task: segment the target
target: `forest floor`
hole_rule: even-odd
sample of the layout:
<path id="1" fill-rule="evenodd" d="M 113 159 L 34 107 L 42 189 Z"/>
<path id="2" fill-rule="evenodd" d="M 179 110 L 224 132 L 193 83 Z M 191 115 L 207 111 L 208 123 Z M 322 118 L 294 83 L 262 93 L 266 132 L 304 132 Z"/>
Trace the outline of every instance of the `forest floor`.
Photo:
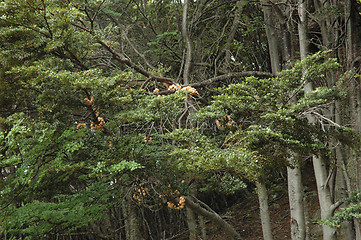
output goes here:
<path id="1" fill-rule="evenodd" d="M 234 205 L 224 213 L 221 213 L 222 216 L 230 216 L 230 222 L 241 235 L 244 240 L 262 240 L 263 238 L 261 222 L 259 214 L 258 197 L 254 194 L 241 202 Z M 282 193 L 274 194 L 270 196 L 270 202 L 271 220 L 273 236 L 274 240 L 287 240 L 291 239 L 290 226 L 290 215 L 287 191 Z M 316 223 L 317 216 L 319 215 L 319 205 L 317 196 L 315 180 L 313 177 L 313 173 L 308 174 L 310 175 L 304 177 L 303 182 L 306 189 L 305 193 L 307 201 L 309 219 L 310 223 L 308 224 L 310 233 L 310 240 L 316 240 L 321 239 L 320 236 L 321 226 Z M 208 230 L 210 240 L 228 240 L 229 238 L 217 228 L 214 226 L 218 230 L 216 231 Z"/>

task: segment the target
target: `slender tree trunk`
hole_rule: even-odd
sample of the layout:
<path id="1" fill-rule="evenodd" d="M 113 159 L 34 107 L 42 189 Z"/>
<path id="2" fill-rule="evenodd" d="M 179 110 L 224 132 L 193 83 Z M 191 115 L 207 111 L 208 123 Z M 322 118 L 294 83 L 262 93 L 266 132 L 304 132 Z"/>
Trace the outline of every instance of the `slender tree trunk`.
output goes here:
<path id="1" fill-rule="evenodd" d="M 339 196 L 342 199 L 346 198 L 351 196 L 351 191 L 347 170 L 345 166 L 346 166 L 344 155 L 342 151 L 340 143 L 336 143 L 335 154 L 337 161 L 337 165 L 339 166 L 337 170 L 336 181 L 336 189 L 338 190 Z M 343 227 L 345 235 L 345 239 L 348 240 L 356 240 L 356 235 L 353 221 L 345 221 L 347 222 L 343 223 Z M 336 101 L 335 106 L 335 123 L 342 125 L 342 122 L 340 114 L 341 109 L 339 101 Z"/>
<path id="2" fill-rule="evenodd" d="M 315 155 L 312 156 L 315 175 L 320 206 L 321 216 L 322 220 L 332 217 L 334 211 L 339 204 L 333 204 L 330 189 L 327 183 L 327 178 L 328 178 L 326 165 L 325 160 Z M 300 22 L 299 26 L 300 44 L 300 49 L 301 51 L 306 48 L 304 47 L 307 42 L 307 31 L 305 23 L 306 19 L 303 19 L 306 13 L 302 11 L 305 10 L 305 3 L 300 0 L 299 8 Z M 330 29 L 327 29 L 327 22 L 322 20 L 321 21 L 320 25 L 323 43 L 327 50 L 330 43 L 329 35 L 330 33 Z M 336 239 L 336 229 L 333 228 L 327 225 L 323 224 L 322 227 L 324 240 L 332 240 Z M 306 94 L 314 90 L 311 82 L 305 83 L 304 90 L 305 94 Z M 318 0 L 314 0 L 314 3 L 316 10 L 320 10 L 322 8 L 321 4 L 323 4 Z M 312 125 L 315 121 L 313 116 L 309 115 L 308 120 Z M 302 57 L 306 56 L 307 52 L 300 53 Z"/>
<path id="3" fill-rule="evenodd" d="M 301 178 L 301 172 L 300 168 L 299 163 L 295 163 L 293 167 L 291 166 L 287 167 L 288 183 L 288 189 L 290 209 L 291 221 L 291 234 L 292 240 L 304 240 L 306 237 L 306 226 L 304 205 L 303 186 Z"/>
<path id="4" fill-rule="evenodd" d="M 310 219 L 309 216 L 309 210 L 307 206 L 308 198 L 307 200 L 307 196 L 308 195 L 304 194 L 304 201 L 303 199 L 304 205 L 304 210 L 305 222 L 305 226 L 306 230 L 305 228 L 306 233 L 305 240 L 309 240 L 311 239 L 310 226 L 308 223 L 308 219 Z"/>
<path id="5" fill-rule="evenodd" d="M 273 238 L 271 224 L 269 208 L 268 203 L 268 196 L 266 187 L 264 183 L 257 181 L 256 180 L 256 185 L 259 199 L 260 211 L 263 235 L 264 240 L 272 240 Z"/>
<path id="6" fill-rule="evenodd" d="M 330 192 L 329 186 L 327 182 L 328 177 L 326 165 L 325 160 L 315 155 L 313 155 L 312 158 L 317 187 L 318 196 L 320 205 L 321 217 L 321 221 L 332 217 L 334 210 L 338 207 L 340 203 L 334 204 L 332 202 L 332 198 Z M 328 225 L 322 224 L 323 236 L 323 240 L 336 240 L 336 229 L 331 227 Z M 304 86 L 305 93 L 312 91 L 312 85 L 310 83 Z M 314 116 L 309 115 L 308 120 L 311 124 L 315 122 Z"/>
<path id="7" fill-rule="evenodd" d="M 345 0 L 345 13 L 346 33 L 346 42 L 345 40 L 346 46 L 346 55 L 347 65 L 347 69 L 351 69 L 353 67 L 353 63 L 355 56 L 354 36 L 354 22 L 352 6 L 352 0 Z"/>
<path id="8" fill-rule="evenodd" d="M 275 18 L 274 14 L 272 12 L 272 6 L 264 0 L 262 6 L 264 14 L 264 19 L 266 34 L 267 35 L 269 51 L 271 63 L 272 73 L 276 74 L 281 71 L 280 56 L 279 42 L 277 36 Z"/>
<path id="9" fill-rule="evenodd" d="M 349 70 L 357 66 L 356 64 L 360 63 L 360 58 L 359 54 L 360 50 L 360 44 L 355 40 L 360 38 L 360 35 L 357 30 L 355 25 L 359 19 L 357 16 L 357 10 L 354 5 L 356 1 L 352 0 L 345 0 L 345 12 L 346 34 L 346 51 L 347 69 Z M 350 89 L 350 106 L 352 118 L 353 127 L 357 133 L 361 133 L 361 91 L 359 83 L 356 79 L 352 79 Z M 353 190 L 361 190 L 361 180 L 360 167 L 361 157 L 358 152 L 353 152 L 353 153 L 349 160 L 349 165 L 352 165 L 350 175 L 354 180 L 352 182 Z M 361 240 L 361 234 L 358 230 L 357 233 Z M 356 227 L 360 224 L 356 223 L 354 227 Z"/>
<path id="10" fill-rule="evenodd" d="M 308 31 L 307 27 L 308 23 L 308 19 L 307 14 L 308 4 L 307 0 L 299 0 L 298 7 L 299 22 L 298 25 L 299 42 L 300 54 L 300 59 L 302 60 L 306 58 L 308 53 L 309 40 L 307 35 Z"/>
<path id="11" fill-rule="evenodd" d="M 130 223 L 128 209 L 128 205 L 126 200 L 124 199 L 122 202 L 122 208 L 124 220 L 125 237 L 127 240 L 128 238 L 131 234 L 130 233 Z"/>
<path id="12" fill-rule="evenodd" d="M 192 50 L 191 41 L 189 35 L 188 29 L 187 18 L 188 12 L 189 0 L 184 0 L 183 6 L 182 25 L 182 34 L 185 42 L 186 48 L 186 53 L 184 67 L 183 78 L 183 82 L 184 84 L 188 84 L 191 82 L 189 81 L 191 68 L 192 56 Z"/>
<path id="13" fill-rule="evenodd" d="M 330 192 L 328 186 L 326 182 L 327 178 L 326 164 L 325 164 L 324 160 L 314 155 L 313 158 L 313 163 L 315 174 L 317 186 L 318 196 L 320 204 L 321 215 L 321 219 L 324 220 L 332 217 L 334 211 L 336 206 L 332 204 L 331 199 Z M 323 240 L 332 240 L 336 239 L 336 229 L 324 224 L 322 225 L 323 233 Z"/>
<path id="14" fill-rule="evenodd" d="M 293 240 L 302 240 L 306 239 L 306 228 L 305 207 L 304 199 L 301 169 L 300 165 L 297 159 L 290 159 L 290 165 L 287 169 L 288 181 L 288 190 L 290 207 L 291 223 L 291 236 Z M 307 0 L 299 0 L 298 7 L 299 22 L 298 25 L 299 40 L 300 56 L 301 60 L 305 59 L 308 53 L 307 21 L 306 11 L 307 11 Z"/>

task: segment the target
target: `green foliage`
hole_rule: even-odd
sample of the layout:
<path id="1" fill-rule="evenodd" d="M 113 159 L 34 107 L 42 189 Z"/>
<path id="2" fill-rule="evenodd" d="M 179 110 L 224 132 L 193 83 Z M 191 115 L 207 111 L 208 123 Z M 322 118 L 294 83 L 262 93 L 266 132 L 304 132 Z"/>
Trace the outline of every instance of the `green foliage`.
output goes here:
<path id="1" fill-rule="evenodd" d="M 226 172 L 227 173 L 221 174 L 214 174 L 210 175 L 210 177 L 206 179 L 207 181 L 205 186 L 200 189 L 201 192 L 218 192 L 226 194 L 234 194 L 238 191 L 240 191 L 246 188 L 247 186 L 244 182 L 240 177 L 235 176 L 235 174 L 231 174 Z"/>
<path id="2" fill-rule="evenodd" d="M 200 134 L 197 130 L 184 129 L 174 131 L 166 136 L 174 141 L 175 149 L 169 154 L 177 163 L 180 169 L 194 172 L 198 174 L 205 172 L 212 172 L 223 171 L 230 172 L 236 175 L 242 175 L 251 180 L 256 180 L 261 174 L 262 163 L 265 162 L 263 158 L 255 152 L 250 151 L 247 149 L 242 147 L 232 148 L 220 148 L 216 143 L 211 141 L 207 136 Z"/>
<path id="3" fill-rule="evenodd" d="M 110 206 L 109 201 L 111 197 L 109 185 L 103 184 L 95 184 L 85 191 L 81 191 L 71 195 L 59 195 L 54 198 L 55 202 L 49 202 L 35 201 L 25 204 L 17 208 L 10 208 L 5 211 L 9 214 L 3 224 L 3 229 L 9 229 L 7 233 L 11 235 L 22 234 L 29 237 L 26 239 L 37 239 L 42 238 L 47 235 L 52 235 L 60 232 L 63 233 L 69 233 L 88 225 L 89 223 L 100 220 L 104 217 L 106 211 Z"/>
<path id="4" fill-rule="evenodd" d="M 224 141 L 223 146 L 227 146 L 226 151 L 239 151 L 252 153 L 253 159 L 267 159 L 263 162 L 259 162 L 258 168 L 252 168 L 252 165 L 247 165 L 244 169 L 252 176 L 271 176 L 271 172 L 265 173 L 270 169 L 277 169 L 287 164 L 287 158 L 291 152 L 297 152 L 301 155 L 314 154 L 326 156 L 329 150 L 326 145 L 328 140 L 337 136 L 335 132 L 340 131 L 345 133 L 350 130 L 336 125 L 326 129 L 323 126 L 325 119 L 320 119 L 321 123 L 309 123 L 307 116 L 311 114 L 316 114 L 333 101 L 345 99 L 346 92 L 336 87 L 331 88 L 321 87 L 307 94 L 303 94 L 303 85 L 311 80 L 323 79 L 326 74 L 335 70 L 339 66 L 334 59 L 323 60 L 326 53 L 321 52 L 307 58 L 303 61 L 296 63 L 294 68 L 282 72 L 279 78 L 261 79 L 249 77 L 240 83 L 218 89 L 220 94 L 214 97 L 212 104 L 203 108 L 195 115 L 195 119 L 203 121 L 210 119 L 218 120 L 222 130 L 228 123 L 228 135 Z M 201 157 L 197 157 L 194 166 L 208 166 L 211 157 L 206 157 L 201 161 Z M 224 150 L 217 150 L 214 146 L 215 156 L 220 156 Z M 203 154 L 195 152 L 195 156 L 208 154 L 213 151 L 207 149 Z M 188 146 L 185 152 L 192 151 Z M 238 166 L 232 162 L 231 166 Z M 211 163 L 212 167 L 217 165 Z M 222 163 L 218 165 L 227 166 Z M 222 158 L 228 159 L 224 155 Z"/>
<path id="5" fill-rule="evenodd" d="M 172 41 L 176 40 L 173 38 L 179 34 L 175 31 L 171 31 L 173 32 L 164 32 L 160 34 L 157 35 L 155 41 L 149 42 L 147 43 L 149 47 L 150 46 L 156 46 L 156 47 L 165 43 L 167 43 L 167 41 Z M 161 48 L 156 48 L 154 49 L 145 51 L 145 53 L 157 53 L 164 54 L 171 53 L 171 50 L 165 50 Z"/>

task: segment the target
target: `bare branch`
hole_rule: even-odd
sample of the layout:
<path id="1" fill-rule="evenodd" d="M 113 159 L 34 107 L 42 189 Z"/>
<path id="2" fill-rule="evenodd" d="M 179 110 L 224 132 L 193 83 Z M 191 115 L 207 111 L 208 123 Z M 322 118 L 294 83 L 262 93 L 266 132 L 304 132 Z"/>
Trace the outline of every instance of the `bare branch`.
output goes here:
<path id="1" fill-rule="evenodd" d="M 199 87 L 208 85 L 221 81 L 229 79 L 244 77 L 254 76 L 257 77 L 264 77 L 268 78 L 275 77 L 277 76 L 271 73 L 265 72 L 252 71 L 248 71 L 246 72 L 233 72 L 218 76 L 201 82 L 189 84 L 190 86 L 195 87 Z"/>
<path id="2" fill-rule="evenodd" d="M 330 119 L 314 111 L 312 112 L 311 113 L 327 121 L 333 125 L 337 127 L 341 127 L 342 126 L 336 123 Z"/>
<path id="3" fill-rule="evenodd" d="M 175 82 L 173 79 L 159 76 L 156 76 L 152 74 L 140 66 L 134 63 L 129 59 L 122 54 L 113 49 L 113 48 L 105 43 L 101 40 L 98 40 L 98 44 L 99 43 L 107 50 L 112 54 L 115 59 L 124 64 L 125 64 L 139 73 L 149 78 L 151 78 L 157 81 L 170 84 L 174 84 Z"/>
<path id="4" fill-rule="evenodd" d="M 131 47 L 132 47 L 136 54 L 138 54 L 144 61 L 146 65 L 150 68 L 154 70 L 158 70 L 156 68 L 149 63 L 144 54 L 140 53 L 136 48 L 132 42 L 130 40 L 127 35 L 127 32 L 125 31 L 123 31 L 123 35 L 125 39 Z"/>
<path id="5" fill-rule="evenodd" d="M 344 202 L 343 200 L 340 200 L 331 205 L 330 209 L 332 214 L 333 214 L 336 209 L 341 206 Z"/>
<path id="6" fill-rule="evenodd" d="M 92 21 L 93 23 L 95 20 L 95 19 L 99 13 L 102 9 L 101 8 L 102 5 L 104 4 L 105 0 L 103 0 L 98 6 L 97 10 L 96 11 L 93 16 Z"/>

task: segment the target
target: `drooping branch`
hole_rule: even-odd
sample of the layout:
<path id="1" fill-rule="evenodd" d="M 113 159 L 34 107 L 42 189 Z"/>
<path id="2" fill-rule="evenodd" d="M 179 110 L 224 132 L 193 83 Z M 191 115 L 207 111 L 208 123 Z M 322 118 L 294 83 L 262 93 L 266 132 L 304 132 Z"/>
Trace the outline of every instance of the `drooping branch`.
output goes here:
<path id="1" fill-rule="evenodd" d="M 190 86 L 195 87 L 199 87 L 208 85 L 221 81 L 229 79 L 244 77 L 254 76 L 257 77 L 263 77 L 267 78 L 276 77 L 277 75 L 267 72 L 249 71 L 245 71 L 247 72 L 233 72 L 222 75 L 208 79 L 204 81 L 196 83 L 190 84 Z"/>
<path id="2" fill-rule="evenodd" d="M 242 239 L 239 233 L 229 224 L 224 220 L 215 212 L 207 210 L 204 208 L 200 206 L 200 205 L 195 198 L 193 201 L 193 198 L 188 196 L 184 196 L 184 197 L 186 201 L 186 206 L 196 213 L 209 219 L 215 223 L 222 228 L 225 232 L 227 234 L 236 240 L 240 240 Z"/>

